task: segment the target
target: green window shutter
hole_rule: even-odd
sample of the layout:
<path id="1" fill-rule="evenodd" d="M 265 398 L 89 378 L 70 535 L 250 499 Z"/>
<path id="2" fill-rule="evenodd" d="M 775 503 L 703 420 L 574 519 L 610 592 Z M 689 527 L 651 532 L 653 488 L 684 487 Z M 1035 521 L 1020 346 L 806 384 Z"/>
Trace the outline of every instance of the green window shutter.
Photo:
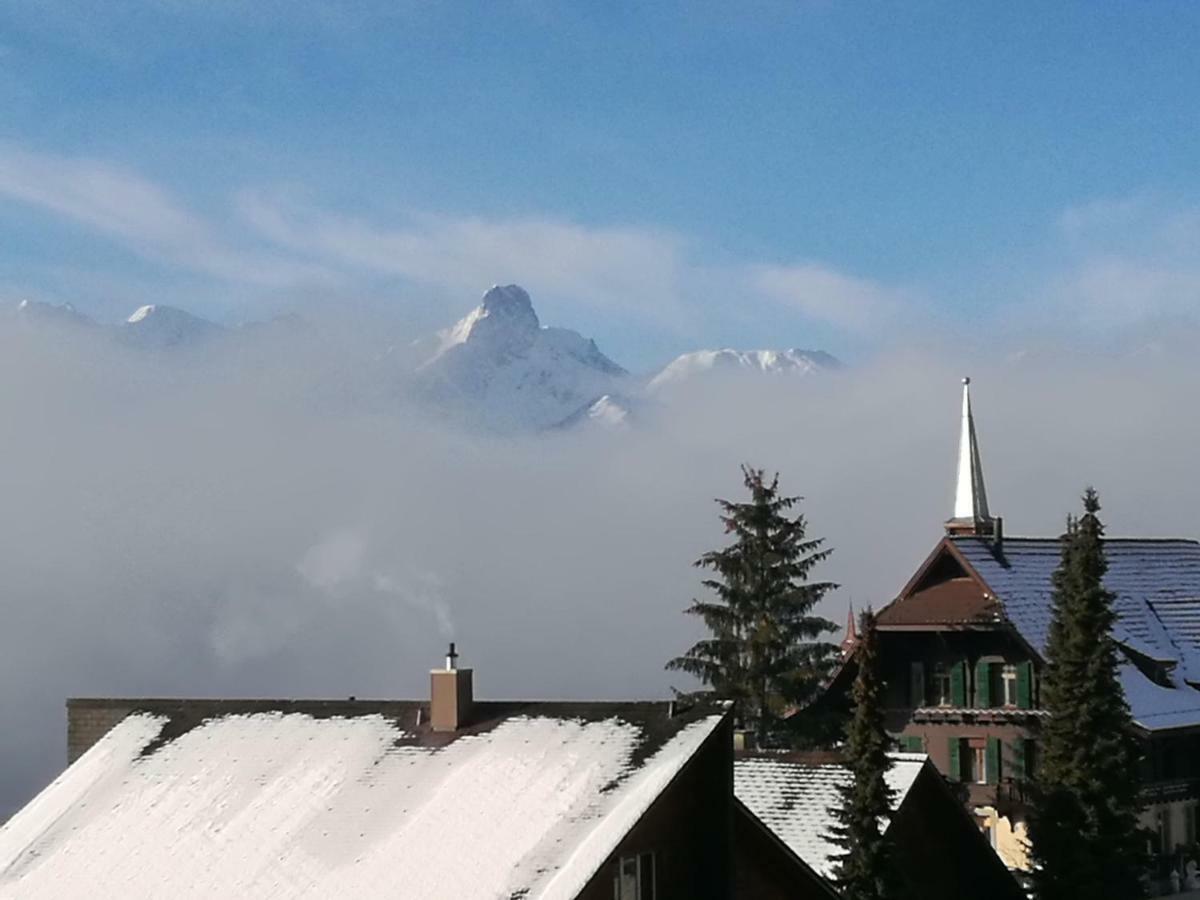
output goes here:
<path id="1" fill-rule="evenodd" d="M 1020 778 L 1028 778 L 1029 774 L 1027 770 L 1026 755 L 1026 740 L 1022 737 L 1015 737 L 1011 743 L 1013 772 L 1014 776 Z"/>
<path id="2" fill-rule="evenodd" d="M 1023 709 L 1032 709 L 1032 664 L 1027 661 L 1017 665 L 1017 707 Z"/>
<path id="3" fill-rule="evenodd" d="M 923 752 L 923 738 L 919 735 L 904 735 L 901 740 L 901 745 L 904 752 L 918 753 Z"/>
<path id="4" fill-rule="evenodd" d="M 961 708 L 966 707 L 966 661 L 958 661 L 951 666 L 951 702 L 953 706 Z"/>
<path id="5" fill-rule="evenodd" d="M 991 684 L 990 672 L 991 668 L 991 663 L 980 660 L 975 666 L 975 690 L 976 700 L 975 707 L 982 709 L 990 708 L 991 704 L 990 690 Z"/>
<path id="6" fill-rule="evenodd" d="M 961 742 L 959 738 L 949 738 L 949 770 L 946 774 L 951 780 L 956 781 L 961 780 L 961 758 L 960 754 L 961 746 Z"/>
<path id="7" fill-rule="evenodd" d="M 912 662 L 910 672 L 910 698 L 912 707 L 917 708 L 925 705 L 925 676 L 923 662 Z"/>
<path id="8" fill-rule="evenodd" d="M 1001 762 L 1001 741 L 997 738 L 988 738 L 985 752 L 986 780 L 988 784 L 998 784 L 1000 780 Z"/>

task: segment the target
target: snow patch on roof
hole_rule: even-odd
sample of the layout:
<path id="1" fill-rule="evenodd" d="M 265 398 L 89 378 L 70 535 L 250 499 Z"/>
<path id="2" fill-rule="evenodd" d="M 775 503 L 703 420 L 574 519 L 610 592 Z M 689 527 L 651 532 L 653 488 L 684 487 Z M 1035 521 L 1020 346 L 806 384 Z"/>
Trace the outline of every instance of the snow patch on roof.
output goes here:
<path id="1" fill-rule="evenodd" d="M 594 721 L 537 716 L 508 718 L 489 731 L 459 737 L 443 748 L 412 745 L 395 721 L 378 715 L 320 719 L 297 713 L 274 712 L 216 717 L 148 752 L 165 719 L 137 714 L 124 720 L 0 830 L 0 897 L 43 898 L 74 896 L 135 898 L 241 896 L 266 897 L 401 897 L 508 898 L 570 898 L 576 894 L 722 720 L 717 714 L 684 726 L 646 761 L 631 762 L 643 736 L 640 728 L 616 718 Z"/>
<path id="2" fill-rule="evenodd" d="M 852 773 L 842 764 L 797 761 L 781 754 L 778 758 L 763 755 L 736 759 L 734 775 L 736 797 L 810 867 L 827 879 L 833 876 L 838 848 L 825 838 L 834 823 L 830 810 L 842 803 L 837 788 L 851 783 Z M 889 753 L 893 763 L 886 776 L 896 808 L 902 803 L 927 760 L 926 755 L 913 753 Z"/>

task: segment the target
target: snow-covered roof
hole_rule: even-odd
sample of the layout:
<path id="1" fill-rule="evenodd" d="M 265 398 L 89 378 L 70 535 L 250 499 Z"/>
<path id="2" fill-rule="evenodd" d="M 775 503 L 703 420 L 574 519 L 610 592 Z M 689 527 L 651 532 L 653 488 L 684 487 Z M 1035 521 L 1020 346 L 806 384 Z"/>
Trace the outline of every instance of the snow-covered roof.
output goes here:
<path id="1" fill-rule="evenodd" d="M 1132 666 L 1125 666 L 1120 677 L 1136 723 L 1149 730 L 1200 726 L 1200 680 L 1200 544 L 1192 539 L 1105 539 L 1104 548 L 1108 569 L 1103 582 L 1114 595 L 1118 619 L 1112 634 L 1119 644 L 1136 654 L 1167 666 L 1171 687 L 1160 686 Z M 1045 655 L 1053 609 L 1053 574 L 1061 560 L 1061 541 L 1056 538 L 1007 538 L 999 545 L 977 537 L 954 537 L 954 546 L 1002 603 L 1005 616 L 1031 646 Z"/>
<path id="2" fill-rule="evenodd" d="M 852 774 L 842 763 L 808 761 L 798 754 L 757 754 L 736 759 L 734 769 L 735 797 L 777 835 L 794 853 L 819 874 L 827 878 L 832 876 L 838 849 L 825 837 L 833 825 L 831 810 L 842 803 L 837 788 L 851 783 Z M 890 753 L 893 763 L 886 776 L 896 809 L 902 804 L 927 759 L 925 754 Z"/>
<path id="3" fill-rule="evenodd" d="M 720 724 L 725 709 L 711 706 L 676 712 L 665 703 L 508 705 L 503 713 L 452 737 L 431 735 L 412 720 L 363 704 L 360 715 L 325 715 L 286 704 L 277 709 L 177 717 L 150 704 L 119 723 L 0 830 L 0 897 L 30 899 L 70 896 L 137 898 L 244 897 L 266 898 L 323 897 L 570 898 L 578 894 L 638 820 Z"/>

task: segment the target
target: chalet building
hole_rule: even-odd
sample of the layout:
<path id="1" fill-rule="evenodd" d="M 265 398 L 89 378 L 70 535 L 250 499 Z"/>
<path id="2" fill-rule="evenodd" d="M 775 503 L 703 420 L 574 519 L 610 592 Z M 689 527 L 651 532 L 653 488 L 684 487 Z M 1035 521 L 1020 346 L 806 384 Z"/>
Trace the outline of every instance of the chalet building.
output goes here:
<path id="1" fill-rule="evenodd" d="M 886 777 L 895 804 L 884 833 L 908 896 L 932 900 L 1024 900 L 1024 893 L 925 754 L 896 753 Z M 838 788 L 851 784 L 852 774 L 837 754 L 745 752 L 735 757 L 735 794 L 739 807 L 750 811 L 792 851 L 820 875 L 832 880 L 839 850 L 828 838 L 834 822 L 830 811 L 842 803 Z M 766 898 L 790 896 L 760 892 L 744 895 Z"/>
<path id="2" fill-rule="evenodd" d="M 683 706 L 669 702 L 568 703 L 476 701 L 471 669 L 459 668 L 453 656 L 432 674 L 429 701 L 68 700 L 69 768 L 0 830 L 0 897 L 208 898 L 212 897 L 565 898 L 639 900 L 730 897 L 733 883 L 731 721 L 725 705 Z"/>
<path id="3" fill-rule="evenodd" d="M 887 687 L 888 723 L 904 750 L 923 752 L 952 781 L 1006 863 L 1014 869 L 1027 869 L 1025 784 L 1037 772 L 1042 709 L 1039 690 L 1052 611 L 1052 575 L 1060 562 L 1060 539 L 1009 537 L 988 506 L 968 387 L 964 380 L 955 509 L 942 537 L 896 598 L 878 613 L 880 655 Z M 1153 850 L 1160 855 L 1162 874 L 1181 863 L 1180 847 L 1196 845 L 1200 773 L 1200 542 L 1181 539 L 1106 539 L 1106 587 L 1115 594 L 1118 622 L 1113 633 L 1121 653 L 1120 680 L 1145 746 L 1141 772 L 1148 806 L 1142 822 L 1156 834 Z M 839 672 L 826 698 L 843 698 L 853 676 L 852 663 Z"/>
<path id="4" fill-rule="evenodd" d="M 733 797 L 733 727 L 727 705 L 666 702 L 533 702 L 476 700 L 471 669 L 459 668 L 452 647 L 445 668 L 432 671 L 430 698 L 422 701 L 326 700 L 80 699 L 68 700 L 68 769 L 0 829 L 0 898 L 122 898 L 302 897 L 623 900 L 834 899 L 830 886 Z"/>

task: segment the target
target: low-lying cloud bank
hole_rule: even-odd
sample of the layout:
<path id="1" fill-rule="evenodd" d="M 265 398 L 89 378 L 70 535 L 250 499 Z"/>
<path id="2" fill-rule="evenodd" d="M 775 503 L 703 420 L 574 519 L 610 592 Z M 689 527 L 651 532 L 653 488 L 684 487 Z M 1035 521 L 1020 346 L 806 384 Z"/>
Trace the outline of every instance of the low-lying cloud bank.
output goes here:
<path id="1" fill-rule="evenodd" d="M 977 418 L 990 496 L 1009 533 L 1055 533 L 1086 483 L 1100 488 L 1111 533 L 1200 535 L 1192 460 L 1200 431 L 1194 409 L 1200 370 L 1189 357 L 969 359 L 925 351 L 818 378 L 702 380 L 632 429 L 495 440 L 442 429 L 413 412 L 384 367 L 348 379 L 344 354 L 376 348 L 351 334 L 323 342 L 302 328 L 227 346 L 212 354 L 164 358 L 0 323 L 0 717 L 0 819 L 53 777 L 65 757 L 65 697 L 83 695 L 422 696 L 447 638 L 454 636 L 486 697 L 659 697 L 680 680 L 661 665 L 696 637 L 696 624 L 680 613 L 698 589 L 693 559 L 725 540 L 711 498 L 739 495 L 742 461 L 780 471 L 785 489 L 803 495 L 812 530 L 836 549 L 822 574 L 842 583 L 823 611 L 840 622 L 847 606 L 886 603 L 937 539 L 951 499 L 960 374 L 975 376 Z"/>

